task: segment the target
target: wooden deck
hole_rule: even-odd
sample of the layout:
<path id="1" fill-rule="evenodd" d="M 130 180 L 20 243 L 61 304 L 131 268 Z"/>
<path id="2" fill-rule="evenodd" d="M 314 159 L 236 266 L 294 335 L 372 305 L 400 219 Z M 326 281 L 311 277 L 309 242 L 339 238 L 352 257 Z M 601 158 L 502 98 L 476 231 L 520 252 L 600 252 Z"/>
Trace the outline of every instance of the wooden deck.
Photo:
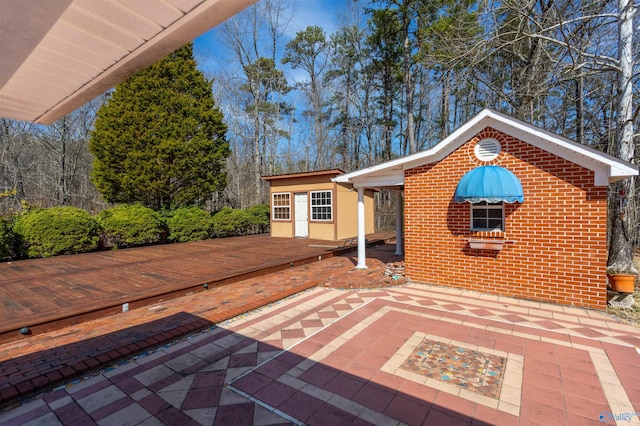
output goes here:
<path id="1" fill-rule="evenodd" d="M 19 330 L 27 325 L 34 334 L 96 318 L 122 312 L 124 303 L 132 309 L 168 299 L 205 290 L 205 284 L 211 289 L 217 286 L 330 257 L 345 251 L 344 241 L 332 242 L 304 239 L 272 238 L 267 234 L 164 245 L 10 262 L 0 264 L 0 343 L 20 338 Z M 366 239 L 370 244 L 390 238 L 391 234 L 369 234 Z"/>

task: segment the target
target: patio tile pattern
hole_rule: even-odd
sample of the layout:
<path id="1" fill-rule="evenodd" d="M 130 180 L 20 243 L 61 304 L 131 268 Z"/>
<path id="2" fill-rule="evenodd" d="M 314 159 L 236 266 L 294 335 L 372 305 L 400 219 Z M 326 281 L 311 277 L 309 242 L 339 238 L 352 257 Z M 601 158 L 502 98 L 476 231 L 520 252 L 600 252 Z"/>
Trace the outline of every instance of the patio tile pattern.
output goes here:
<path id="1" fill-rule="evenodd" d="M 498 398 L 500 393 L 506 365 L 506 358 L 496 355 L 486 354 L 479 350 L 469 349 L 462 345 L 453 345 L 424 338 L 402 365 L 401 368 L 438 380 L 456 385 L 469 390 L 489 397 Z"/>
<path id="2" fill-rule="evenodd" d="M 0 413 L 0 424 L 114 424 L 273 425 L 278 424 L 473 425 L 614 424 L 615 415 L 640 412 L 640 386 L 635 375 L 640 356 L 632 343 L 640 337 L 638 330 L 603 313 L 489 295 L 462 290 L 414 283 L 405 286 L 371 290 L 337 290 L 317 287 L 174 342 L 132 357 L 127 364 L 114 367 Z M 456 384 L 446 383 L 401 367 L 423 342 L 440 342 L 440 349 L 459 348 L 505 359 L 502 387 L 494 398 Z M 284 285 L 288 280 L 303 281 L 306 274 L 328 274 L 327 264 L 343 273 L 331 279 L 358 277 L 349 258 L 336 258 L 316 263 L 303 271 L 296 269 L 260 278 L 262 285 Z M 163 305 L 166 315 L 177 309 L 194 309 L 195 299 L 180 298 Z M 117 324 L 100 323 L 103 333 Z M 630 415 L 628 424 L 640 424 L 636 415 Z"/>

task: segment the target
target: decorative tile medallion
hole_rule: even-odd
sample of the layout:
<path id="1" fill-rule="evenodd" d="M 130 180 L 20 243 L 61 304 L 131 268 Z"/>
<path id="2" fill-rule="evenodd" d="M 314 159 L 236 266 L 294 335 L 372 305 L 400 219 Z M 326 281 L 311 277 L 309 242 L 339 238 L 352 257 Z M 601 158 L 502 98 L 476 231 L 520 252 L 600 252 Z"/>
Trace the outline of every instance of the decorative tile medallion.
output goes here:
<path id="1" fill-rule="evenodd" d="M 420 332 L 414 332 L 387 362 L 381 367 L 381 371 L 397 376 L 432 389 L 447 393 L 479 404 L 518 416 L 520 412 L 524 356 L 475 345 Z"/>
<path id="2" fill-rule="evenodd" d="M 506 365 L 506 359 L 500 356 L 481 352 L 458 345 L 445 343 L 424 338 L 417 346 L 399 368 L 447 383 L 459 386 L 465 389 L 493 398 L 499 398 Z"/>

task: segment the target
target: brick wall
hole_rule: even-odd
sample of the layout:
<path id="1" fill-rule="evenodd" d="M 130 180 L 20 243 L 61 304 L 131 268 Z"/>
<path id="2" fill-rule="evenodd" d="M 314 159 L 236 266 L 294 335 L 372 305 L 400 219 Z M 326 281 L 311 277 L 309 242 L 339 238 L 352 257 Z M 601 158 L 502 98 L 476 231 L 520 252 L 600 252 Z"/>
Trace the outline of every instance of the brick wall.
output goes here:
<path id="1" fill-rule="evenodd" d="M 528 299 L 600 309 L 606 309 L 606 187 L 594 187 L 594 172 L 490 128 L 486 128 L 440 162 L 416 167 L 405 172 L 405 255 L 407 276 L 414 281 L 451 286 Z M 470 233 L 470 203 L 452 203 L 458 180 L 477 165 L 496 164 L 513 172 L 522 182 L 525 199 L 523 204 L 505 204 L 505 233 Z M 482 162 L 474 156 L 473 149 L 476 143 L 487 136 L 497 139 L 502 144 L 502 153 L 492 162 Z M 513 242 L 504 245 L 501 251 L 471 249 L 466 239 L 471 237 L 505 239 Z"/>

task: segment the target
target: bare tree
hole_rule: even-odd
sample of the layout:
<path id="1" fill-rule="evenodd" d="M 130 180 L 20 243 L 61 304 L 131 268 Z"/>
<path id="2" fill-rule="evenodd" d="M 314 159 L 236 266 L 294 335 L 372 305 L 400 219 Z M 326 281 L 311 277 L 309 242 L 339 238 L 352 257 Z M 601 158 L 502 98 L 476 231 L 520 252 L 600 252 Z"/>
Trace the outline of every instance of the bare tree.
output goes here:
<path id="1" fill-rule="evenodd" d="M 7 119 L 0 119 L 0 188 L 4 191 L 10 191 L 13 195 L 2 199 L 3 213 L 19 209 L 22 201 L 44 207 L 52 206 L 73 205 L 93 212 L 105 206 L 89 178 L 91 170 L 92 158 L 88 150 L 88 140 L 97 108 L 103 102 L 103 98 L 99 97 L 74 111 L 49 126 L 43 126 Z"/>
<path id="2" fill-rule="evenodd" d="M 370 132 L 365 129 L 372 128 L 365 123 L 371 123 L 369 102 L 371 91 L 371 85 L 368 78 L 369 74 L 364 71 L 367 65 L 367 49 L 364 42 L 365 33 L 357 24 L 349 23 L 332 36 L 331 41 L 332 45 L 330 67 L 325 76 L 326 84 L 332 92 L 328 107 L 332 110 L 332 118 L 330 125 L 336 129 L 338 139 L 334 149 L 340 160 L 340 164 L 343 169 L 349 171 L 354 170 L 368 163 L 365 160 Z"/>
<path id="3" fill-rule="evenodd" d="M 2 187 L 2 191 L 6 193 L 12 193 L 13 195 L 2 199 L 2 213 L 20 209 L 20 201 L 26 199 L 27 195 L 27 190 L 25 187 L 28 179 L 25 175 L 28 171 L 34 167 L 34 161 L 30 147 L 33 143 L 32 129 L 34 125 L 16 120 L 2 118 L 0 122 L 0 179 Z"/>
<path id="4" fill-rule="evenodd" d="M 273 157 L 280 141 L 288 136 L 280 121 L 284 117 L 289 115 L 288 105 L 282 97 L 289 90 L 283 73 L 275 67 L 279 42 L 291 20 L 293 9 L 288 9 L 281 0 L 269 0 L 256 4 L 224 23 L 219 30 L 222 34 L 227 46 L 231 50 L 243 77 L 240 81 L 230 77 L 218 78 L 218 82 L 225 82 L 233 85 L 238 94 L 233 97 L 244 105 L 244 112 L 238 116 L 227 115 L 229 122 L 237 118 L 244 121 L 241 126 L 230 123 L 230 133 L 228 137 L 234 149 L 230 164 L 237 164 L 243 175 L 242 181 L 245 186 L 250 182 L 252 195 L 251 200 L 239 202 L 241 206 L 265 201 L 265 185 L 261 178 L 262 174 L 274 169 Z M 233 139 L 240 139 L 242 143 L 250 145 L 250 149 L 238 149 L 239 143 Z M 244 172 L 248 162 L 252 171 L 250 179 Z M 240 152 L 249 157 L 236 159 Z M 229 175 L 231 181 L 240 178 Z M 227 191 L 228 198 L 232 198 L 231 192 Z M 237 69 L 232 66 L 231 70 Z"/>

